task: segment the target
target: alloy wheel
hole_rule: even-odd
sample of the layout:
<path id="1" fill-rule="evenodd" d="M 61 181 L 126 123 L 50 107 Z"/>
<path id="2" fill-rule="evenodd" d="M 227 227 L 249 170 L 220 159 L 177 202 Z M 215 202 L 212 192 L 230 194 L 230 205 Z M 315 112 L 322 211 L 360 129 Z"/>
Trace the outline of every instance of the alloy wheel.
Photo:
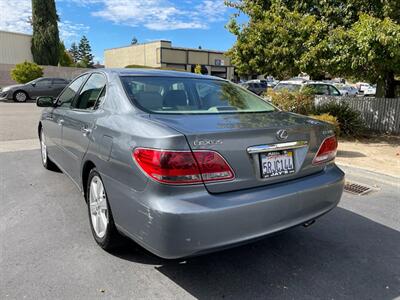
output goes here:
<path id="1" fill-rule="evenodd" d="M 25 102 L 27 99 L 27 97 L 25 93 L 23 92 L 17 92 L 15 95 L 15 99 L 19 102 Z"/>
<path id="2" fill-rule="evenodd" d="M 90 183 L 89 198 L 89 203 L 90 215 L 93 229 L 98 238 L 103 238 L 106 233 L 109 222 L 109 215 L 106 195 L 103 183 L 99 176 L 96 175 L 92 178 Z"/>

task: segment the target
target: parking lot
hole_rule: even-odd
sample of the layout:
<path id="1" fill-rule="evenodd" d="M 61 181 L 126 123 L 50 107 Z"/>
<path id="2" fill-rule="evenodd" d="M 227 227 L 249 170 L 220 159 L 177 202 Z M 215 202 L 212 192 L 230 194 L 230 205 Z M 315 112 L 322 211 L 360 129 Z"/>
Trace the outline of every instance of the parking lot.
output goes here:
<path id="1" fill-rule="evenodd" d="M 39 144 L 37 140 L 37 121 L 40 111 L 33 103 L 20 104 L 0 103 L 0 254 L 0 299 L 95 299 L 99 298 L 180 299 L 357 299 L 392 299 L 400 297 L 400 186 L 399 179 L 349 167 L 343 167 L 348 179 L 376 187 L 374 191 L 362 197 L 345 193 L 339 207 L 319 220 L 309 228 L 299 227 L 248 245 L 208 255 L 182 260 L 163 260 L 147 252 L 132 242 L 111 254 L 100 249 L 93 240 L 88 223 L 87 210 L 82 195 L 71 181 L 61 173 L 47 171 L 41 166 Z"/>

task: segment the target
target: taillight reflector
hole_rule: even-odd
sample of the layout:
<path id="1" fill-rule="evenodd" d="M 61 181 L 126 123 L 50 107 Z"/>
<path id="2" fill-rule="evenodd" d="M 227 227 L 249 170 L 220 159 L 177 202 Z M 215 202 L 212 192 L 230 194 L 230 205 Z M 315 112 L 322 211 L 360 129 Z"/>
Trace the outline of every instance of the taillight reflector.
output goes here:
<path id="1" fill-rule="evenodd" d="M 133 153 L 133 157 L 144 172 L 153 179 L 161 183 L 174 184 L 194 184 L 198 183 L 234 179 L 234 173 L 230 167 L 220 154 L 214 151 L 177 151 L 141 148 L 136 148 Z"/>
<path id="2" fill-rule="evenodd" d="M 322 143 L 316 155 L 313 160 L 313 164 L 318 164 L 327 162 L 332 160 L 335 158 L 337 151 L 338 144 L 337 139 L 334 135 L 330 137 L 326 138 Z"/>

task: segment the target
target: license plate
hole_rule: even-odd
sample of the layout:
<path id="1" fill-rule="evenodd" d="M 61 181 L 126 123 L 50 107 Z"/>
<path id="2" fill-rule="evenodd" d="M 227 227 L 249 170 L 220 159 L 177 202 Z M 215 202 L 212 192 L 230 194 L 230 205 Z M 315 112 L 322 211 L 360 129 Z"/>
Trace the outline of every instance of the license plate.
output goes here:
<path id="1" fill-rule="evenodd" d="M 280 150 L 282 151 L 277 151 L 265 153 L 260 154 L 261 169 L 261 173 L 263 178 L 267 178 L 285 175 L 291 174 L 295 172 L 294 162 L 293 155 L 293 150 Z"/>

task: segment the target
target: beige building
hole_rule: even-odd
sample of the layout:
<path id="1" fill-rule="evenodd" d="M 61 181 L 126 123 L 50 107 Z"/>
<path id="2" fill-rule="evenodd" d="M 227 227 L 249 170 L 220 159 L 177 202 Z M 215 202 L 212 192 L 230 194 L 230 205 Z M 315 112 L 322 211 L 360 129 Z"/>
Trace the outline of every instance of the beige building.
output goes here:
<path id="1" fill-rule="evenodd" d="M 31 42 L 32 36 L 27 34 L 18 33 L 3 31 L 0 30 L 0 64 L 16 64 L 25 61 L 33 62 L 33 58 L 31 52 Z"/>
<path id="2" fill-rule="evenodd" d="M 231 80 L 234 79 L 234 69 L 229 58 L 222 52 L 209 50 L 173 47 L 171 42 L 161 40 L 152 42 L 105 50 L 104 55 L 105 66 L 110 68 L 123 67 L 131 65 L 143 66 L 157 68 L 163 68 L 183 70 L 193 72 L 196 65 L 201 65 L 203 74 L 207 74 L 224 78 Z"/>

